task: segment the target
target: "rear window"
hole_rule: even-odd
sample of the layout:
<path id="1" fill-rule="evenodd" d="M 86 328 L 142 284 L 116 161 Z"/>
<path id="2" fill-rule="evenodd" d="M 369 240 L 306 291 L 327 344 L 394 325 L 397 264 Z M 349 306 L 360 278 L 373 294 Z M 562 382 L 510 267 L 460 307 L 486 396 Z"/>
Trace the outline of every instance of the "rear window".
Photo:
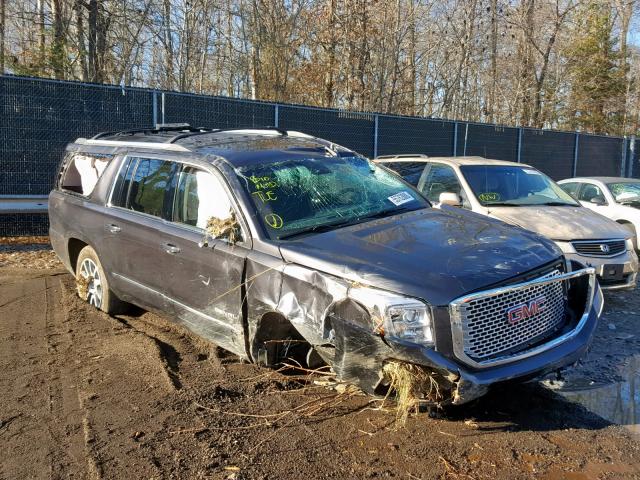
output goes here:
<path id="1" fill-rule="evenodd" d="M 417 186 L 426 164 L 422 162 L 382 162 L 383 165 L 399 174 L 402 178 L 413 186 Z"/>
<path id="2" fill-rule="evenodd" d="M 113 157 L 112 155 L 77 153 L 70 156 L 65 163 L 60 180 L 60 189 L 72 192 L 85 196 L 89 196 L 93 191 L 98 181 Z"/>
<path id="3" fill-rule="evenodd" d="M 141 158 L 131 180 L 131 184 L 129 190 L 129 196 L 128 207 L 132 210 L 158 217 L 164 217 L 165 210 L 165 201 L 172 174 L 174 163 L 167 161 L 155 159 L 147 159 Z"/>
<path id="4" fill-rule="evenodd" d="M 170 199 L 174 174 L 178 167 L 176 163 L 159 159 L 137 158 L 127 158 L 123 164 L 115 184 L 111 204 L 157 217 L 168 219 L 171 208 L 171 203 Z"/>

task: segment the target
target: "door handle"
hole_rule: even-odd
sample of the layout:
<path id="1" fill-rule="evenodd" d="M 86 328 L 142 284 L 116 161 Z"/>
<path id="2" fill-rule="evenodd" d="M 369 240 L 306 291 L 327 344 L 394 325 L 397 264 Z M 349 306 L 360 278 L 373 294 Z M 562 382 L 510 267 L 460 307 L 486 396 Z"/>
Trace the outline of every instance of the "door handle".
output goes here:
<path id="1" fill-rule="evenodd" d="M 121 231 L 121 229 L 118 225 L 114 224 L 107 224 L 106 226 L 105 224 L 105 229 L 111 233 L 117 233 Z"/>
<path id="2" fill-rule="evenodd" d="M 176 254 L 180 252 L 181 250 L 180 248 L 172 244 L 168 243 L 166 243 L 165 245 L 164 243 L 165 250 L 167 253 L 172 254 Z"/>

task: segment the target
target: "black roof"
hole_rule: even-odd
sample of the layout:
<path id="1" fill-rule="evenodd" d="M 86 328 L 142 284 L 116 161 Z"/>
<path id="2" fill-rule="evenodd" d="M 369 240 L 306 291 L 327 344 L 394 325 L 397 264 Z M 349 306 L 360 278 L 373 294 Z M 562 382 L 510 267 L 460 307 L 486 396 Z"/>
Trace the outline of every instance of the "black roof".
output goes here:
<path id="1" fill-rule="evenodd" d="M 328 141 L 296 132 L 291 132 L 273 127 L 234 129 L 212 129 L 200 127 L 194 128 L 187 124 L 178 124 L 151 128 L 102 133 L 94 136 L 92 140 L 117 141 L 123 142 L 177 144 L 192 152 L 204 155 L 215 155 L 224 158 L 236 167 L 257 163 L 292 158 L 302 158 L 336 156 L 352 156 L 356 154 L 352 151 Z"/>

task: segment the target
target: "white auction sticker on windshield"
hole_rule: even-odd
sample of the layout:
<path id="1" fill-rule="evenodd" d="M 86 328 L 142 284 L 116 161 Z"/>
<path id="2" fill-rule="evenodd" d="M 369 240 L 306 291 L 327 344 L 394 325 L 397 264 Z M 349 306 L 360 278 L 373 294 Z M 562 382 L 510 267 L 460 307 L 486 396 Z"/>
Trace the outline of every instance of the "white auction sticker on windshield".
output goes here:
<path id="1" fill-rule="evenodd" d="M 403 204 L 414 200 L 414 197 L 407 192 L 403 191 L 388 197 L 388 200 L 392 202 L 394 205 L 398 206 Z"/>
<path id="2" fill-rule="evenodd" d="M 530 175 L 541 175 L 541 173 L 539 171 L 531 169 L 523 169 L 524 172 Z"/>

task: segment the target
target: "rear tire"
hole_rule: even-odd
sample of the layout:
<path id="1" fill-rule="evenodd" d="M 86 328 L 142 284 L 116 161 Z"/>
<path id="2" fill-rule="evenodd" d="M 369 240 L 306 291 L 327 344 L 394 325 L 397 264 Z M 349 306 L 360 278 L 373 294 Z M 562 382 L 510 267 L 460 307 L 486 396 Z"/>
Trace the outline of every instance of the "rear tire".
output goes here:
<path id="1" fill-rule="evenodd" d="M 78 296 L 89 304 L 110 315 L 114 315 L 123 311 L 126 304 L 117 297 L 111 290 L 109 286 L 108 280 L 97 254 L 92 247 L 86 246 L 80 251 L 76 266 L 76 285 Z"/>

